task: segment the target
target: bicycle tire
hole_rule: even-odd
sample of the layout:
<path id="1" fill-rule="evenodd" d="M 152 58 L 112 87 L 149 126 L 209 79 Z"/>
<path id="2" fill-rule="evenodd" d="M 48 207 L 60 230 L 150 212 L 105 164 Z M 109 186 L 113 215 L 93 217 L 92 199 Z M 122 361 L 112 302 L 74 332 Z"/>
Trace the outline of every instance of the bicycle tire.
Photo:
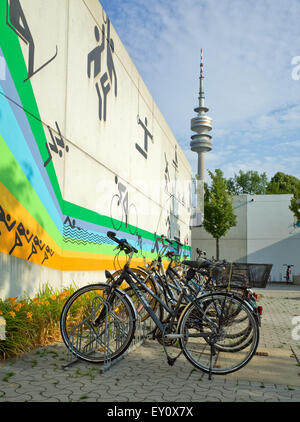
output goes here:
<path id="1" fill-rule="evenodd" d="M 60 326 L 62 338 L 67 348 L 73 355 L 82 360 L 93 363 L 103 363 L 117 358 L 126 351 L 133 339 L 136 327 L 136 313 L 132 303 L 125 293 L 118 289 L 114 289 L 112 303 L 109 305 L 107 301 L 109 289 L 108 285 L 104 283 L 97 283 L 84 286 L 76 291 L 67 301 L 63 307 L 60 319 Z M 103 317 L 96 327 L 95 320 L 102 313 Z"/>
<path id="2" fill-rule="evenodd" d="M 259 329 L 257 321 L 249 305 L 237 296 L 224 293 L 218 293 L 214 292 L 202 296 L 194 302 L 190 303 L 184 310 L 180 317 L 178 325 L 178 333 L 182 335 L 180 339 L 180 345 L 186 358 L 196 367 L 206 373 L 221 375 L 232 373 L 240 369 L 248 363 L 252 358 L 257 348 L 259 340 Z M 243 340 L 243 344 L 239 344 L 235 349 L 230 347 L 230 331 L 233 327 L 241 332 L 240 323 L 251 327 L 251 331 Z M 240 309 L 239 314 L 243 313 L 247 316 L 247 320 L 240 321 L 237 327 L 234 327 L 236 320 L 231 313 L 228 320 L 225 313 L 220 314 L 217 310 L 221 304 L 223 310 L 232 304 Z M 218 317 L 212 319 L 212 323 L 207 321 L 208 313 L 212 311 L 214 308 Z M 216 329 L 212 328 L 213 324 L 216 324 Z"/>

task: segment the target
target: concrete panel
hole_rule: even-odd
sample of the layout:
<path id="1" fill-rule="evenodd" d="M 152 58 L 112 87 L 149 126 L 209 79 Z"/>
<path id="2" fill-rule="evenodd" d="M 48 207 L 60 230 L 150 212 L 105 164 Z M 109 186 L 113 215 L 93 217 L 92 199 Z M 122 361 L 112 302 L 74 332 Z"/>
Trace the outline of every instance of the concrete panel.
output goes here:
<path id="1" fill-rule="evenodd" d="M 272 281 L 285 281 L 285 276 L 286 268 L 284 264 L 295 265 L 291 270 L 291 276 L 290 280 L 292 283 L 293 275 L 300 274 L 299 248 L 300 242 L 300 235 L 295 235 L 291 237 L 290 236 L 277 242 L 264 240 L 257 241 L 257 239 L 248 241 L 249 249 L 254 251 L 248 254 L 248 263 L 269 263 L 273 265 L 270 277 Z"/>
<path id="2" fill-rule="evenodd" d="M 300 229 L 294 225 L 295 221 L 293 214 L 289 209 L 291 195 L 242 195 L 234 198 L 234 210 L 237 216 L 237 226 L 231 229 L 220 241 L 220 257 L 233 261 L 242 262 L 268 264 L 272 264 L 271 281 L 286 281 L 284 279 L 286 268 L 283 264 L 290 264 L 295 266 L 291 268 L 293 275 L 300 274 L 299 247 L 300 249 Z M 207 250 L 208 255 L 215 255 L 215 251 L 214 242 L 209 234 L 202 228 L 192 228 L 192 251 L 197 247 Z"/>
<path id="3" fill-rule="evenodd" d="M 247 242 L 248 262 L 267 263 L 273 264 L 271 275 L 271 281 L 284 281 L 285 269 L 282 264 L 290 264 L 294 265 L 292 273 L 296 274 L 300 272 L 299 250 L 300 244 L 300 229 L 294 226 L 294 217 L 292 213 L 289 209 L 290 201 L 292 195 L 262 195 L 253 197 L 254 201 L 249 203 L 247 216 L 248 226 L 248 237 Z"/>
<path id="4" fill-rule="evenodd" d="M 220 239 L 220 259 L 224 259 L 237 262 L 246 262 L 247 250 L 247 204 L 248 202 L 247 195 L 242 195 L 233 198 L 233 208 L 234 212 L 237 217 L 237 225 L 229 230 L 225 236 Z M 192 228 L 192 248 L 193 252 L 197 248 L 206 250 L 208 256 L 212 256 L 216 257 L 216 250 L 215 241 L 210 234 L 205 231 L 204 228 Z"/>
<path id="5" fill-rule="evenodd" d="M 4 254 L 0 254 L 0 271 L 1 275 L 0 286 L 0 297 L 5 298 L 13 296 L 23 296 L 26 292 L 31 298 L 38 292 L 39 288 L 48 283 L 55 288 L 61 289 L 62 285 L 62 273 L 57 270 L 40 265 L 34 265 L 30 262 L 11 256 Z"/>
<path id="6" fill-rule="evenodd" d="M 252 197 L 248 196 L 249 199 L 247 212 L 248 226 L 249 233 L 251 233 L 250 239 L 262 239 L 266 238 L 266 233 L 268 239 L 279 239 L 293 235 L 293 230 L 294 218 L 292 213 L 289 209 L 289 205 L 292 195 L 257 195 Z"/>
<path id="7" fill-rule="evenodd" d="M 33 288 L 45 280 L 55 283 L 61 283 L 73 277 L 78 281 L 96 280 L 103 276 L 103 270 L 113 268 L 114 247 L 106 234 L 111 229 L 128 238 L 140 250 L 135 262 L 141 264 L 141 256 L 150 258 L 157 233 L 176 236 L 189 246 L 191 240 L 189 224 L 191 168 L 184 154 L 162 115 L 98 0 L 42 0 L 10 0 L 0 3 L 0 54 L 2 67 L 0 85 L 1 116 L 0 123 L 0 190 L 2 199 L 0 205 L 0 251 L 4 256 L 6 278 L 0 288 L 3 296 L 24 287 Z"/>
<path id="8" fill-rule="evenodd" d="M 60 0 L 52 0 L 50 9 L 48 3 L 44 1 L 28 0 L 23 0 L 20 2 L 27 24 L 28 28 L 25 27 L 28 40 L 19 39 L 28 71 L 26 84 L 31 84 L 39 109 L 40 118 L 45 123 L 55 129 L 56 120 L 64 134 L 65 131 L 66 84 L 68 48 L 68 16 L 69 0 L 61 2 Z M 35 114 L 35 110 L 28 110 L 32 112 Z"/>

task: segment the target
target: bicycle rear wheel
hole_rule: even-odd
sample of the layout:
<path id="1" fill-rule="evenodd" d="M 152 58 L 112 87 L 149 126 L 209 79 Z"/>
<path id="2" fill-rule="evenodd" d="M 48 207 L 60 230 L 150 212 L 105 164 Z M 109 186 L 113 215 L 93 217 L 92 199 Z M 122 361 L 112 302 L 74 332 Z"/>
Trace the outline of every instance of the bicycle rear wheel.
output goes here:
<path id="1" fill-rule="evenodd" d="M 61 313 L 60 324 L 62 338 L 65 344 L 72 354 L 81 359 L 88 362 L 101 363 L 115 359 L 125 352 L 132 340 L 134 335 L 136 324 L 136 313 L 130 300 L 125 293 L 118 289 L 114 289 L 112 293 L 109 292 L 109 285 L 100 283 L 85 286 L 76 291 L 66 302 Z"/>
<path id="2" fill-rule="evenodd" d="M 230 294 L 222 293 L 213 293 L 204 295 L 186 307 L 180 318 L 178 326 L 178 332 L 183 335 L 180 339 L 180 345 L 186 358 L 196 367 L 206 373 L 218 375 L 224 375 L 239 370 L 251 360 L 257 348 L 259 340 L 259 327 L 251 308 L 240 298 Z"/>

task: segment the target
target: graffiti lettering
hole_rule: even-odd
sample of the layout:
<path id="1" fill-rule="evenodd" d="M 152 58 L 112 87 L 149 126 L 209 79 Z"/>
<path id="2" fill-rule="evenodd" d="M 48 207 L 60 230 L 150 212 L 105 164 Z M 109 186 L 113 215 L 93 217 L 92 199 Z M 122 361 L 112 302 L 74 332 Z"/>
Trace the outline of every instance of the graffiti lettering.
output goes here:
<path id="1" fill-rule="evenodd" d="M 67 216 L 63 224 L 65 225 L 69 225 L 72 228 L 78 228 L 76 229 L 81 230 L 81 228 L 77 226 L 76 225 L 76 221 L 74 218 L 72 222 L 69 216 Z"/>
<path id="2" fill-rule="evenodd" d="M 0 204 L 0 222 L 3 222 L 5 224 L 6 228 L 9 232 L 13 229 L 16 223 L 16 221 L 10 223 L 11 217 L 8 213 L 6 217 L 3 209 Z"/>
<path id="3" fill-rule="evenodd" d="M 44 253 L 44 257 L 42 265 L 45 259 L 49 259 L 48 255 L 53 256 L 54 252 L 48 245 L 47 247 L 37 235 L 31 234 L 29 230 L 25 228 L 21 221 L 16 227 L 17 222 L 16 220 L 12 221 L 10 214 L 6 215 L 4 210 L 0 204 L 0 220 L 5 226 L 7 232 L 12 232 L 13 229 L 15 229 L 14 234 L 14 242 L 11 248 L 8 252 L 11 256 L 17 247 L 25 248 L 27 245 L 31 245 L 31 249 L 29 254 L 26 259 L 30 260 L 32 256 L 38 254 L 39 251 L 43 251 L 46 246 Z M 23 237 L 27 241 L 25 242 L 22 241 Z M 24 255 L 26 252 L 24 250 Z"/>

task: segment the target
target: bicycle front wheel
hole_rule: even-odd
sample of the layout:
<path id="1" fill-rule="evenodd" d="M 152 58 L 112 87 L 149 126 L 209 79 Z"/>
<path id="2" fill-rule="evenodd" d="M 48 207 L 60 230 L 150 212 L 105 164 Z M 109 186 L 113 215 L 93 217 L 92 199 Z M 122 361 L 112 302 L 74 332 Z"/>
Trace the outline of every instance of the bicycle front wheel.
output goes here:
<path id="1" fill-rule="evenodd" d="M 100 283 L 85 286 L 76 291 L 66 302 L 61 313 L 60 324 L 62 338 L 65 344 L 72 354 L 81 359 L 88 362 L 99 363 L 103 363 L 115 359 L 125 352 L 132 340 L 134 335 L 136 323 L 136 314 L 131 302 L 123 291 L 115 288 L 110 294 L 108 284 Z"/>
<path id="2" fill-rule="evenodd" d="M 242 300 L 238 297 L 224 293 L 213 293 L 202 296 L 194 302 L 187 306 L 181 315 L 178 326 L 178 331 L 182 336 L 180 339 L 180 345 L 186 358 L 196 367 L 206 373 L 218 375 L 224 375 L 239 370 L 251 360 L 257 348 L 259 340 L 259 327 L 251 308 Z"/>

